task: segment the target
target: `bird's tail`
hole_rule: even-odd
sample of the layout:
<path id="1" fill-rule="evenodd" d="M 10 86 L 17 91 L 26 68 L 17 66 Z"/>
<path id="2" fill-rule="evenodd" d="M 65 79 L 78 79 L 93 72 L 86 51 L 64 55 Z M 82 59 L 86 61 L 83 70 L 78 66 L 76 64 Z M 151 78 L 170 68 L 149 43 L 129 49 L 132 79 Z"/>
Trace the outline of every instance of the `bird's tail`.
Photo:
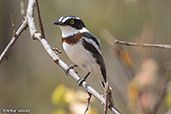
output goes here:
<path id="1" fill-rule="evenodd" d="M 105 85 L 103 81 L 99 81 L 101 82 L 101 85 L 104 89 Z"/>

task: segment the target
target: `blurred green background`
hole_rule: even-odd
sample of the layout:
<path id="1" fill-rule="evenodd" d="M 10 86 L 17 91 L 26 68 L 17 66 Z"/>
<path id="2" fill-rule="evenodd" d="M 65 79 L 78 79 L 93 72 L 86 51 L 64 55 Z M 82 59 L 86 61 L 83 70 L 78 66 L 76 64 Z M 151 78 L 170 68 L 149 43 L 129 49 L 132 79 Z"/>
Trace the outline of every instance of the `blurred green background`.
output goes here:
<path id="1" fill-rule="evenodd" d="M 61 44 L 61 33 L 60 28 L 52 24 L 62 16 L 67 15 L 72 15 L 80 17 L 84 22 L 89 30 L 101 40 L 101 48 L 106 62 L 109 82 L 111 87 L 113 88 L 113 94 L 115 101 L 115 106 L 124 114 L 131 114 L 141 112 L 143 106 L 139 109 L 131 109 L 129 105 L 130 100 L 129 89 L 131 81 L 142 71 L 142 65 L 144 61 L 150 59 L 155 63 L 156 70 L 154 72 L 156 82 L 151 86 L 154 87 L 159 87 L 158 82 L 167 76 L 167 82 L 169 81 L 171 73 L 171 49 L 140 48 L 136 47 L 117 46 L 117 50 L 114 42 L 115 38 L 121 40 L 143 43 L 164 43 L 166 44 L 171 43 L 171 0 L 49 0 L 39 0 L 41 15 L 47 39 L 51 46 L 59 48 L 62 52 L 61 57 L 68 65 L 72 63 L 63 51 Z M 71 89 L 76 90 L 81 89 L 74 80 L 64 74 L 63 70 L 54 63 L 47 54 L 40 43 L 31 39 L 28 29 L 22 33 L 22 34 L 8 54 L 8 59 L 3 61 L 0 65 L 0 109 L 6 108 L 19 109 L 30 109 L 32 114 L 50 114 L 56 110 L 61 109 L 59 105 L 54 105 L 51 97 L 57 86 L 62 84 Z M 20 26 L 23 18 L 20 13 L 20 0 L 0 0 L 0 12 L 1 16 L 0 21 L 0 51 L 1 53 L 12 37 L 12 29 L 10 21 L 10 13 L 12 13 L 16 30 Z M 102 94 L 103 91 L 96 77 L 91 76 L 87 81 Z M 169 110 L 169 106 L 167 106 L 171 101 L 167 100 L 165 104 L 162 100 L 158 113 L 156 114 L 164 114 Z M 96 114 L 103 114 L 103 106 L 96 100 L 92 103 L 92 107 L 96 109 Z M 81 77 L 87 73 L 76 67 L 76 69 Z M 150 92 L 152 96 L 157 98 L 158 94 L 151 93 L 156 88 L 153 88 Z M 54 113 L 57 114 L 65 114 L 65 112 Z M 27 6 L 27 1 L 25 1 L 25 9 Z M 124 50 L 124 54 L 120 53 L 121 50 Z M 119 50 L 119 55 L 115 52 Z M 148 110 L 153 110 L 153 107 Z M 68 110 L 67 108 L 63 110 Z"/>

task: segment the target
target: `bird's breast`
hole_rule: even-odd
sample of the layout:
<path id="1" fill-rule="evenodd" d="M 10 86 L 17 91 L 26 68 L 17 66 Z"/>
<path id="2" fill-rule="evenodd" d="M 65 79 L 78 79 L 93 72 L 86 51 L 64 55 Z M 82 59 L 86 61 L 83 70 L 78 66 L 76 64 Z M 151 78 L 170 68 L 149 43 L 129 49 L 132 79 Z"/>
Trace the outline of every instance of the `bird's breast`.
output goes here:
<path id="1" fill-rule="evenodd" d="M 79 33 L 69 36 L 64 38 L 63 36 L 62 41 L 62 42 L 66 42 L 67 44 L 71 44 L 71 45 L 75 44 L 79 42 L 82 36 L 82 33 L 79 32 Z"/>
<path id="2" fill-rule="evenodd" d="M 85 70 L 91 71 L 93 68 L 95 64 L 96 66 L 96 61 L 93 57 L 91 53 L 85 49 L 81 43 L 81 41 L 80 41 L 76 44 L 72 45 L 65 42 L 63 42 L 63 48 L 68 56 L 72 62 Z"/>
<path id="3" fill-rule="evenodd" d="M 76 44 L 74 44 L 74 45 L 63 42 L 63 47 L 65 51 L 68 56 L 74 63 L 79 64 L 84 63 L 89 61 L 89 60 L 92 56 L 92 54 L 87 51 L 81 44 L 81 41 L 80 41 Z"/>

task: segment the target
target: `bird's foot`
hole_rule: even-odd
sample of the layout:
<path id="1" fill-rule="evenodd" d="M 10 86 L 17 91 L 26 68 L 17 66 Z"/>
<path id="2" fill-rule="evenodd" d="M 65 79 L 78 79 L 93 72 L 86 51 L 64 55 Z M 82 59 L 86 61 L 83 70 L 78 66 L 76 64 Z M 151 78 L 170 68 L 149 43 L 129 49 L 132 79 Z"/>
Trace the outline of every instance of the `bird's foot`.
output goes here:
<path id="1" fill-rule="evenodd" d="M 88 72 L 88 74 L 82 78 L 81 78 L 76 82 L 80 85 L 78 86 L 81 86 L 83 82 L 87 79 L 90 74 L 90 72 Z"/>
<path id="2" fill-rule="evenodd" d="M 80 78 L 77 82 L 80 87 L 82 84 L 85 80 L 84 76 L 83 78 Z"/>
<path id="3" fill-rule="evenodd" d="M 73 68 L 78 66 L 74 64 L 70 64 L 72 65 L 69 65 L 67 69 L 65 70 L 64 71 L 67 76 L 69 73 L 70 68 L 71 69 L 75 69 Z"/>

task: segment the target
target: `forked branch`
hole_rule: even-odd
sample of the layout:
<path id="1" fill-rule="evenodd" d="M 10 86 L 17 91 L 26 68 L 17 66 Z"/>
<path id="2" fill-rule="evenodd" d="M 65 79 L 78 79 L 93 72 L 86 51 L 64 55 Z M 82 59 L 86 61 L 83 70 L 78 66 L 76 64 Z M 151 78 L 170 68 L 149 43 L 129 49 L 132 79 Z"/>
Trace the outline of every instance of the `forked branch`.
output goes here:
<path id="1" fill-rule="evenodd" d="M 70 67 L 60 59 L 52 49 L 48 42 L 47 41 L 45 37 L 41 37 L 43 36 L 42 33 L 37 32 L 37 31 L 34 20 L 34 12 L 36 1 L 34 0 L 29 0 L 27 11 L 28 26 L 29 26 L 30 33 L 33 39 L 39 40 L 44 48 L 45 50 L 55 63 L 59 65 L 63 70 L 66 70 Z M 102 95 L 101 95 L 94 89 L 85 82 L 83 82 L 81 86 L 89 93 L 93 95 L 96 98 L 103 104 L 105 103 L 105 100 Z M 80 78 L 76 72 L 72 69 L 68 71 L 70 72 L 69 73 L 72 78 L 73 78 L 77 83 L 79 79 L 80 81 Z M 114 106 L 110 107 L 109 107 L 111 111 L 115 114 L 122 114 L 117 110 L 116 110 Z M 42 27 L 44 27 L 40 25 L 40 29 Z M 37 12 L 40 13 L 40 12 L 41 11 Z M 38 15 L 40 15 L 39 13 Z M 40 19 L 39 20 L 40 22 Z"/>
<path id="2" fill-rule="evenodd" d="M 37 4 L 37 8 L 38 12 L 39 20 L 40 25 L 39 25 L 41 32 L 40 34 L 36 28 L 36 26 L 34 20 L 34 10 L 36 5 L 36 1 L 34 0 L 28 0 L 28 5 L 27 9 L 26 18 L 24 18 L 24 20 L 22 24 L 16 32 L 14 37 L 12 37 L 11 41 L 9 43 L 1 54 L 0 57 L 0 63 L 1 63 L 3 59 L 6 55 L 8 51 L 12 46 L 18 38 L 23 31 L 24 30 L 28 27 L 30 32 L 31 37 L 36 40 L 40 41 L 45 50 L 54 62 L 58 65 L 64 70 L 66 70 L 70 67 L 60 59 L 58 55 L 54 52 L 49 44 L 46 39 L 44 33 L 42 22 L 40 22 L 41 20 L 40 13 L 38 5 L 38 1 Z M 90 86 L 85 82 L 84 81 L 81 85 L 86 91 L 92 95 L 97 99 L 103 104 L 105 104 L 105 100 L 103 96 L 98 93 L 95 89 Z M 79 79 L 80 81 L 80 78 L 76 72 L 72 69 L 68 71 L 70 75 L 77 83 Z M 109 109 L 115 114 L 122 114 L 113 106 L 109 106 Z"/>
<path id="3" fill-rule="evenodd" d="M 21 34 L 28 26 L 27 20 L 25 17 L 23 22 L 17 31 L 16 30 L 15 34 L 13 29 L 13 36 L 8 44 L 3 51 L 0 56 L 0 64 L 2 62 L 5 57 L 5 55 L 6 57 L 9 50 L 14 44 Z"/>

